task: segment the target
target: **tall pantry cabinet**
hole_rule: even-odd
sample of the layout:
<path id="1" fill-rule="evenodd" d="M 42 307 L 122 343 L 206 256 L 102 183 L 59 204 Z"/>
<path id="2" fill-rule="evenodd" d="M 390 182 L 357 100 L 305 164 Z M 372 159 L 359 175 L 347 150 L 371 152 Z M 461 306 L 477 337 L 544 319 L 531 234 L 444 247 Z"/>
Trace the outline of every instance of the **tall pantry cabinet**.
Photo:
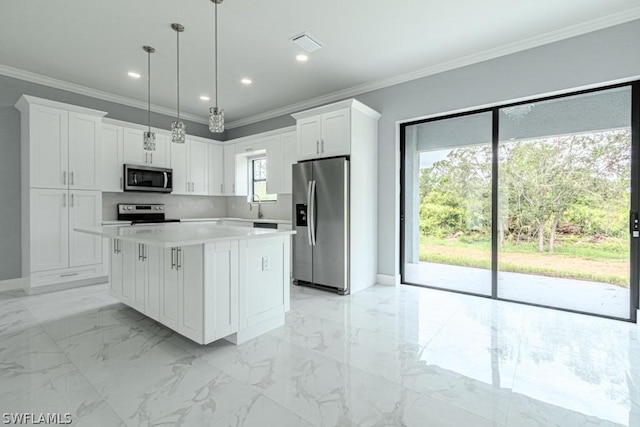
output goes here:
<path id="1" fill-rule="evenodd" d="M 92 227 L 100 225 L 102 212 L 100 152 L 101 118 L 107 113 L 23 95 L 15 106 L 21 113 L 21 140 L 22 236 L 22 276 L 27 280 L 27 290 L 33 293 L 44 290 L 46 286 L 66 286 L 104 282 L 102 267 L 102 246 L 100 238 L 73 231 L 77 227 Z"/>

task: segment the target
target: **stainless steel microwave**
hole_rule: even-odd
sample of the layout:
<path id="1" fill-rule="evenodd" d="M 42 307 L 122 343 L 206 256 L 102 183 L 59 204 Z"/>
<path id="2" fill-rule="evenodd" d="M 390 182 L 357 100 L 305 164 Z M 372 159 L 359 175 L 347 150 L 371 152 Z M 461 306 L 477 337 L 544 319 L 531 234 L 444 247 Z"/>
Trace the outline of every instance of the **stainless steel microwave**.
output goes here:
<path id="1" fill-rule="evenodd" d="M 168 193 L 172 192 L 172 169 L 125 164 L 124 167 L 124 191 L 153 192 L 157 192 Z"/>

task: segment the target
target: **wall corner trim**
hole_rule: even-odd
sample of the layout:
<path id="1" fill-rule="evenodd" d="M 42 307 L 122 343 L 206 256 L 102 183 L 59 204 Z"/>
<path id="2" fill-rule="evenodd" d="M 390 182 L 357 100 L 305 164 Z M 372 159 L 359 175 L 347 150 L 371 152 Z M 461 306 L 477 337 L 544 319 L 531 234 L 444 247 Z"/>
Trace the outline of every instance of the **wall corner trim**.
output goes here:
<path id="1" fill-rule="evenodd" d="M 377 274 L 376 284 L 380 285 L 389 286 L 399 286 L 400 284 L 400 279 L 401 279 L 400 275 L 391 275 Z"/>

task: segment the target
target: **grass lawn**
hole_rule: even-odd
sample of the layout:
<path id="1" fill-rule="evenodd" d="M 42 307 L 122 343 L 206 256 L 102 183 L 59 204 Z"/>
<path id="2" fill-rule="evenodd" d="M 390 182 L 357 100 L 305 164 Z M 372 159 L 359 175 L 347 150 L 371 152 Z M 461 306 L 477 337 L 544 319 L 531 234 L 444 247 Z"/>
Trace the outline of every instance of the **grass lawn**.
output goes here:
<path id="1" fill-rule="evenodd" d="M 628 287 L 630 271 L 628 239 L 609 239 L 605 241 L 595 242 L 575 239 L 571 241 L 564 241 L 556 246 L 555 254 L 538 252 L 536 243 L 507 244 L 498 252 L 499 271 L 513 272 L 592 281 Z M 462 238 L 438 238 L 421 236 L 420 247 L 420 261 L 431 262 L 489 269 L 491 268 L 491 245 L 489 241 L 473 241 Z"/>

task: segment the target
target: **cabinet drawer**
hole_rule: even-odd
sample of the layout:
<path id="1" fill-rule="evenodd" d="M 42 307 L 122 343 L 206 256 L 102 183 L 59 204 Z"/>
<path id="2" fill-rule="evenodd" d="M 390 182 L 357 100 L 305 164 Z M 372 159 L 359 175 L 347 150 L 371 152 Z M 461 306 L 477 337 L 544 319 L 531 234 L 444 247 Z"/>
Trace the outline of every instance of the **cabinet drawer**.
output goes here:
<path id="1" fill-rule="evenodd" d="M 65 269 L 32 273 L 31 276 L 31 287 L 45 286 L 54 284 L 70 282 L 102 276 L 103 272 L 102 264 L 97 264 L 95 265 Z"/>

